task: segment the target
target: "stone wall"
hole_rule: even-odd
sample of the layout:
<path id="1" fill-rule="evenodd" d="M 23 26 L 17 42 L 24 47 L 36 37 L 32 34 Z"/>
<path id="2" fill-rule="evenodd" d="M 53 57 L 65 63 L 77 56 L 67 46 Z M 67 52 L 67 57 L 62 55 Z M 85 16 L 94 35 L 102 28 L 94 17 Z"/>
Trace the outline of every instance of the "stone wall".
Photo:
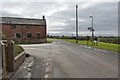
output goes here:
<path id="1" fill-rule="evenodd" d="M 15 58 L 14 70 L 16 70 L 18 67 L 19 69 L 19 67 L 25 59 L 25 52 L 23 52 L 21 53 L 15 57 Z"/>

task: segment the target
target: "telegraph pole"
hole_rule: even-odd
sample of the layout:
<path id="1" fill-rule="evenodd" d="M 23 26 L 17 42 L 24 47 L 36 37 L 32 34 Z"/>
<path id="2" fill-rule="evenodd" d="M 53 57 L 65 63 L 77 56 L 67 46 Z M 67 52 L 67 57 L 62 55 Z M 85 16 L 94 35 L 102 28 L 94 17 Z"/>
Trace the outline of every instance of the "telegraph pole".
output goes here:
<path id="1" fill-rule="evenodd" d="M 94 33 L 93 22 L 93 16 L 90 16 L 90 17 L 92 20 L 92 46 L 93 44 L 94 37 Z"/>
<path id="2" fill-rule="evenodd" d="M 76 43 L 78 43 L 78 6 L 76 4 Z"/>

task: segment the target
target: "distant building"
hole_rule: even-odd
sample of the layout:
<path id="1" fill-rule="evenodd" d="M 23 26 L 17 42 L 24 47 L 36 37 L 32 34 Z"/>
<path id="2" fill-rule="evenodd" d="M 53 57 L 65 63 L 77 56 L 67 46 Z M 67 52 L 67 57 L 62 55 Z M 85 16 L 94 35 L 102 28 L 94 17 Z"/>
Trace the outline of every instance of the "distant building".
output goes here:
<path id="1" fill-rule="evenodd" d="M 46 20 L 44 16 L 43 15 L 43 19 L 39 19 L 23 18 L 7 17 L 1 17 L 2 19 L 2 23 L 1 21 L 2 25 L 2 34 L 6 36 L 6 39 L 12 39 L 17 42 L 46 42 Z"/>

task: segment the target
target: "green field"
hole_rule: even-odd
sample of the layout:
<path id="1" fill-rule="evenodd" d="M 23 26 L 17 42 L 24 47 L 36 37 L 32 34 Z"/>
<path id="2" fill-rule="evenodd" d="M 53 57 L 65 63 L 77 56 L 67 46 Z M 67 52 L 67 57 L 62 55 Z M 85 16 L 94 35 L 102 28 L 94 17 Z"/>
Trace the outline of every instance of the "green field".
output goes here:
<path id="1" fill-rule="evenodd" d="M 99 42 L 97 43 L 97 47 L 96 45 L 92 46 L 92 42 L 90 40 L 88 46 L 89 44 L 89 46 L 103 49 L 110 50 L 111 51 L 120 52 L 120 51 L 119 48 L 120 50 L 120 45 L 116 44 L 109 43 Z M 87 45 L 87 41 L 78 41 L 78 43 L 76 43 L 76 40 L 70 39 L 59 39 L 62 40 L 69 41 L 70 42 L 81 45 Z"/>

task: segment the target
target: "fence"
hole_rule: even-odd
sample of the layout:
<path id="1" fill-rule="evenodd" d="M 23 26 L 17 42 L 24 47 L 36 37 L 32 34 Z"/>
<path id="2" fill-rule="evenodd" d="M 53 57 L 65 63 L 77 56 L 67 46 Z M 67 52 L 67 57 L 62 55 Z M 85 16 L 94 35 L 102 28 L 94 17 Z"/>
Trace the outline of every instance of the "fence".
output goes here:
<path id="1" fill-rule="evenodd" d="M 24 60 L 25 58 L 25 52 L 23 52 L 17 56 L 15 58 L 14 55 L 14 42 L 10 40 L 9 39 L 7 46 L 5 45 L 1 42 L 0 43 L 0 51 L 2 52 L 0 52 L 2 56 L 1 61 L 2 59 L 1 63 L 2 62 L 1 66 L 2 65 L 1 67 L 3 68 L 1 68 L 2 72 L 2 78 L 9 78 L 12 74 L 20 65 Z"/>
<path id="2" fill-rule="evenodd" d="M 2 77 L 2 45 L 0 41 L 0 80 Z"/>
<path id="3" fill-rule="evenodd" d="M 1 60 L 1 64 L 0 62 L 2 69 L 1 67 L 1 72 L 2 72 L 0 76 L 3 77 L 6 73 L 6 61 L 5 50 L 5 46 L 2 42 L 1 40 L 0 44 L 0 48 Z"/>

